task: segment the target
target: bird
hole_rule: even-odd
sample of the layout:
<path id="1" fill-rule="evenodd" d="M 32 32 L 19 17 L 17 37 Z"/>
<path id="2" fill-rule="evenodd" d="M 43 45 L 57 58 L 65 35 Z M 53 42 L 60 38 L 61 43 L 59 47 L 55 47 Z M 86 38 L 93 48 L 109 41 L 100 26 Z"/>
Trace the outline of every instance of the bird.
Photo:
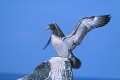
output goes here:
<path id="1" fill-rule="evenodd" d="M 44 49 L 49 45 L 50 41 L 57 52 L 59 56 L 63 58 L 68 58 L 66 59 L 70 60 L 71 66 L 73 69 L 77 69 L 81 67 L 82 63 L 81 62 L 79 58 L 78 60 L 77 56 L 76 58 L 72 52 L 76 47 L 76 46 L 80 45 L 83 39 L 86 35 L 87 33 L 96 28 L 102 27 L 109 23 L 111 19 L 111 15 L 101 15 L 99 16 L 95 16 L 85 17 L 80 19 L 75 27 L 71 33 L 66 36 L 64 34 L 57 24 L 54 22 L 49 24 L 47 28 L 45 29 L 47 30 L 51 30 L 51 34 L 49 39 L 47 43 L 44 47 L 43 49 Z"/>

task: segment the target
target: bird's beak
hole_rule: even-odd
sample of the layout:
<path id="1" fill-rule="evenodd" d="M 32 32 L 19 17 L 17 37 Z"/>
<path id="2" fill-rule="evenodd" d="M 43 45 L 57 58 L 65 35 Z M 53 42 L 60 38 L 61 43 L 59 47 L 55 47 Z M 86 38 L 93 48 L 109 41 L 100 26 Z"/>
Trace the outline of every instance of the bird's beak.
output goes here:
<path id="1" fill-rule="evenodd" d="M 44 31 L 49 30 L 50 30 L 50 29 L 49 25 Z"/>

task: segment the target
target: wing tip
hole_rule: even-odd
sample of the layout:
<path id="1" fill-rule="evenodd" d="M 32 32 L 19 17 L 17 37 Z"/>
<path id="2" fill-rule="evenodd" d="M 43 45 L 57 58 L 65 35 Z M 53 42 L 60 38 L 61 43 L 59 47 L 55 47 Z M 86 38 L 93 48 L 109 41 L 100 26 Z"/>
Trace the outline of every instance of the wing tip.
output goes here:
<path id="1" fill-rule="evenodd" d="M 103 26 L 109 23 L 107 22 L 110 22 L 111 18 L 111 14 L 107 14 L 109 15 L 104 15 L 98 16 L 100 22 L 98 23 L 103 23 L 99 26 Z"/>
<path id="2" fill-rule="evenodd" d="M 106 20 L 111 20 L 111 16 L 112 18 L 111 14 L 106 15 L 98 16 L 100 17 L 103 18 L 101 17 L 108 19 Z"/>
<path id="3" fill-rule="evenodd" d="M 47 48 L 45 47 L 44 47 L 40 50 L 45 50 Z"/>

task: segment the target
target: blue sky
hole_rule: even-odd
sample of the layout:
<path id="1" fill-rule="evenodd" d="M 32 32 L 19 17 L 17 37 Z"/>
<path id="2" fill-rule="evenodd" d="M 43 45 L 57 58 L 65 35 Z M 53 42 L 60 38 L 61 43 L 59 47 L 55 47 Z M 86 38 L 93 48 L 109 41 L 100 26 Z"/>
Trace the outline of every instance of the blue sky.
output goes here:
<path id="1" fill-rule="evenodd" d="M 47 26 L 49 23 L 56 22 L 67 36 L 73 29 L 77 23 L 79 19 L 87 16 L 111 14 L 112 18 L 110 23 L 104 27 L 97 29 L 94 30 L 88 33 L 86 37 L 84 39 L 81 45 L 76 48 L 73 52 L 75 56 L 76 56 L 82 61 L 82 65 L 81 69 L 75 70 L 73 70 L 75 76 L 83 77 L 87 77 L 116 78 L 120 78 L 120 61 L 120 35 L 119 28 L 120 30 L 119 24 L 120 26 L 119 17 L 120 19 L 119 13 L 120 15 L 120 1 L 118 0 L 91 0 L 93 1 L 87 0 L 59 0 L 61 1 L 53 0 L 50 1 L 46 0 L 0 0 L 0 72 L 17 73 L 22 73 L 24 74 L 31 73 L 37 65 L 43 62 L 48 60 L 52 57 L 54 56 L 58 56 L 56 52 L 51 45 L 45 50 L 41 50 L 47 41 L 50 35 L 50 31 L 44 31 L 44 30 Z"/>

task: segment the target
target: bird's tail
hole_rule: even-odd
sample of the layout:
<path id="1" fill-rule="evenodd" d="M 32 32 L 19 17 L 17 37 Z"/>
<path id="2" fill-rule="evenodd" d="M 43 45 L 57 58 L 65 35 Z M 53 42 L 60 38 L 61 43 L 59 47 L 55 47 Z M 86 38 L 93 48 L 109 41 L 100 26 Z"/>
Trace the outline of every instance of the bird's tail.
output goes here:
<path id="1" fill-rule="evenodd" d="M 72 54 L 71 54 L 68 59 L 69 59 L 72 67 L 73 68 L 77 69 L 81 67 L 81 61 L 76 57 Z"/>

